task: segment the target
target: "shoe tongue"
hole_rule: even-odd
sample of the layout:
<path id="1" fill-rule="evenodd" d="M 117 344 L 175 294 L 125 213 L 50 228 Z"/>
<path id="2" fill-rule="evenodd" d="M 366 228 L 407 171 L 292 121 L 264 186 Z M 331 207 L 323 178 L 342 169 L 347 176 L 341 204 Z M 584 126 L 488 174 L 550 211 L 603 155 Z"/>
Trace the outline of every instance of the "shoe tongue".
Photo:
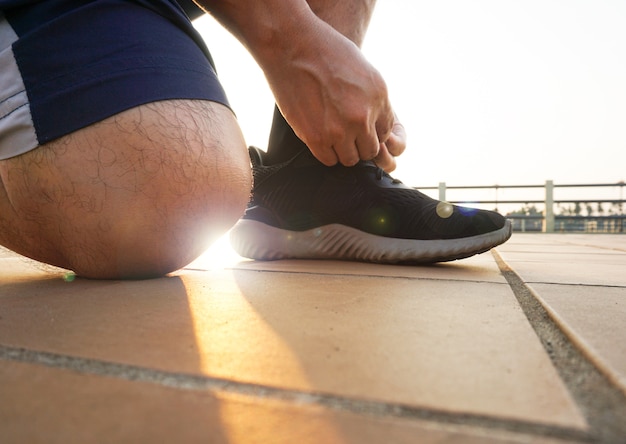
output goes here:
<path id="1" fill-rule="evenodd" d="M 308 148 L 304 149 L 294 156 L 291 161 L 293 166 L 298 167 L 320 166 L 324 166 L 320 161 L 316 159 Z"/>
<path id="2" fill-rule="evenodd" d="M 261 150 L 259 148 L 252 146 L 250 146 L 248 150 L 249 152 L 249 156 L 253 167 L 263 166 L 262 154 Z"/>

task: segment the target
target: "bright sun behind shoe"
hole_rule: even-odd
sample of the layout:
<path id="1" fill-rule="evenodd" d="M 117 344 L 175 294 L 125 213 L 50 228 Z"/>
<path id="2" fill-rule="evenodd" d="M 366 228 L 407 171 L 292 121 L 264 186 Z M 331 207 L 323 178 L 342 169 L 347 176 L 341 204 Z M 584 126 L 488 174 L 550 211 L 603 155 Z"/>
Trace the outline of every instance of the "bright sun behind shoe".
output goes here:
<path id="1" fill-rule="evenodd" d="M 304 150 L 286 163 L 268 166 L 263 165 L 262 150 L 251 147 L 250 152 L 253 167 L 254 185 L 251 201 L 245 214 L 231 230 L 231 244 L 241 256 L 259 260 L 296 259 L 322 259 L 351 260 L 381 263 L 431 263 L 457 260 L 487 251 L 504 242 L 511 236 L 511 223 L 497 212 L 461 207 L 433 199 L 393 178 L 372 162 L 361 162 L 353 167 L 336 166 L 328 168 L 316 160 L 308 150 Z"/>

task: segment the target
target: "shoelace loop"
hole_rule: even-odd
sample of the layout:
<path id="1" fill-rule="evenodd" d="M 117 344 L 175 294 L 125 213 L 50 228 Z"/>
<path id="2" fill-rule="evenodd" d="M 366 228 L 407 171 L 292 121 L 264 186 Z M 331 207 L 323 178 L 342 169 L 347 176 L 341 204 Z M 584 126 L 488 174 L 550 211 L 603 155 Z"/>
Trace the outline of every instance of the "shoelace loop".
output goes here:
<path id="1" fill-rule="evenodd" d="M 389 176 L 392 181 L 393 184 L 398 184 L 402 183 L 401 181 L 392 177 L 386 173 L 385 172 L 381 167 L 377 166 L 376 167 L 376 180 L 380 181 L 385 176 Z"/>

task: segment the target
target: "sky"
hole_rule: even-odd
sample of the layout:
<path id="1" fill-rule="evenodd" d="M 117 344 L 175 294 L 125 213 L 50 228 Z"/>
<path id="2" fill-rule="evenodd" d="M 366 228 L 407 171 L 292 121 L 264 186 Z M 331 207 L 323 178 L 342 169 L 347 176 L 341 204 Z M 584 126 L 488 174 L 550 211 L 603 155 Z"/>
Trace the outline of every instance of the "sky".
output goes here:
<path id="1" fill-rule="evenodd" d="M 408 145 L 393 175 L 412 186 L 436 186 L 440 181 L 451 185 L 505 185 L 540 184 L 552 179 L 557 184 L 586 183 L 611 183 L 626 180 L 626 0 L 379 0 L 363 48 L 364 53 L 386 80 L 393 106 L 408 133 Z M 194 22 L 206 41 L 216 62 L 218 73 L 238 118 L 248 144 L 264 148 L 268 137 L 274 101 L 261 71 L 243 47 L 208 15 Z"/>

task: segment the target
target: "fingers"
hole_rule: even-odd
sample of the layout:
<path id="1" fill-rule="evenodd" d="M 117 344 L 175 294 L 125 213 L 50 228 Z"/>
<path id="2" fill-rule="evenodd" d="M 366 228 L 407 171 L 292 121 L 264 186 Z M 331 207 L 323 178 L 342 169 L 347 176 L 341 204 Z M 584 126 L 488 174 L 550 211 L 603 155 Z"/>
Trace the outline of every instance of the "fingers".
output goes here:
<path id="1" fill-rule="evenodd" d="M 388 173 L 392 172 L 396 167 L 396 161 L 394 156 L 389 152 L 388 148 L 385 143 L 380 145 L 380 149 L 378 155 L 373 159 L 377 166 L 381 168 Z"/>
<path id="2" fill-rule="evenodd" d="M 340 147 L 333 147 L 339 161 L 342 165 L 350 167 L 355 165 L 360 161 L 359 153 L 356 147 L 354 142 L 350 143 L 352 144 L 343 145 Z"/>
<path id="3" fill-rule="evenodd" d="M 364 131 L 355 133 L 344 132 L 342 139 L 328 147 L 328 142 L 315 146 L 310 143 L 307 144 L 316 158 L 326 166 L 332 166 L 339 163 L 345 166 L 354 166 L 361 160 L 372 160 L 377 156 L 380 145 L 375 131 L 372 124 L 372 129 L 369 131 Z"/>
<path id="4" fill-rule="evenodd" d="M 388 138 L 385 142 L 385 144 L 390 154 L 394 156 L 398 156 L 402 154 L 406 147 L 406 142 L 407 138 L 406 131 L 403 125 L 396 119 L 393 126 L 391 133 Z"/>
<path id="5" fill-rule="evenodd" d="M 337 164 L 339 160 L 333 148 L 327 149 L 325 150 L 313 149 L 309 147 L 312 153 L 316 159 L 326 166 L 333 166 Z"/>
<path id="6" fill-rule="evenodd" d="M 390 132 L 387 139 L 382 143 L 380 145 L 380 149 L 378 154 L 374 160 L 376 164 L 388 173 L 396 169 L 396 162 L 395 157 L 403 153 L 406 147 L 406 132 L 404 127 L 398 120 L 394 113 L 394 121 Z"/>
<path id="7" fill-rule="evenodd" d="M 373 132 L 364 133 L 355 140 L 349 138 L 345 139 L 340 143 L 324 148 L 311 149 L 316 158 L 326 166 L 332 166 L 339 163 L 345 166 L 354 166 L 361 160 L 374 160 L 378 166 L 382 168 L 387 172 L 393 171 L 396 167 L 395 157 L 403 153 L 406 147 L 406 133 L 402 124 L 395 122 L 385 142 L 381 143 Z"/>
<path id="8" fill-rule="evenodd" d="M 377 135 L 373 128 L 369 132 L 362 134 L 356 139 L 356 145 L 358 152 L 360 160 L 371 160 L 375 158 L 379 153 L 380 145 Z"/>
<path id="9" fill-rule="evenodd" d="M 346 138 L 341 145 L 336 145 L 333 147 L 339 161 L 343 166 L 353 166 L 361 160 L 372 160 L 378 156 L 381 148 L 381 142 L 387 141 L 392 134 L 393 126 L 395 121 L 393 112 L 390 111 L 387 116 L 380 116 L 378 120 L 361 131 L 357 131 L 355 136 Z M 386 159 L 389 154 L 382 156 Z"/>
<path id="10" fill-rule="evenodd" d="M 386 142 L 392 132 L 393 127 L 396 120 L 395 115 L 388 101 L 386 101 L 384 106 L 377 119 L 375 125 L 376 133 L 380 144 Z"/>
<path id="11" fill-rule="evenodd" d="M 404 129 L 397 119 L 387 99 L 384 99 L 378 109 L 374 108 L 362 122 L 361 124 L 343 128 L 343 140 L 339 143 L 334 144 L 332 148 L 338 162 L 345 166 L 354 166 L 361 160 L 372 160 L 379 156 L 382 144 L 387 142 L 390 138 L 391 152 L 386 150 L 380 157 L 382 162 L 390 167 L 395 169 L 395 161 L 391 156 L 403 151 L 405 143 Z M 395 130 L 399 134 L 394 134 Z"/>
<path id="12" fill-rule="evenodd" d="M 346 142 L 339 146 L 334 146 L 333 149 L 340 163 L 345 166 L 354 166 L 361 160 L 373 160 L 378 153 L 379 149 L 379 143 L 375 135 L 368 134 L 362 135 L 356 140 Z"/>
<path id="13" fill-rule="evenodd" d="M 354 166 L 361 160 L 359 152 L 356 144 L 354 141 L 350 142 L 343 142 L 330 146 L 316 148 L 310 145 L 309 148 L 315 157 L 322 163 L 327 166 L 333 166 L 339 163 L 345 166 Z"/>
<path id="14" fill-rule="evenodd" d="M 406 147 L 406 131 L 392 111 L 386 116 L 380 117 L 376 123 L 370 124 L 369 130 L 351 130 L 338 127 L 334 132 L 334 137 L 324 140 L 316 140 L 315 143 L 309 142 L 307 144 L 316 158 L 326 166 L 332 166 L 338 163 L 348 167 L 356 165 L 360 160 L 373 160 L 387 172 L 393 171 L 396 166 L 395 156 L 402 154 Z"/>

